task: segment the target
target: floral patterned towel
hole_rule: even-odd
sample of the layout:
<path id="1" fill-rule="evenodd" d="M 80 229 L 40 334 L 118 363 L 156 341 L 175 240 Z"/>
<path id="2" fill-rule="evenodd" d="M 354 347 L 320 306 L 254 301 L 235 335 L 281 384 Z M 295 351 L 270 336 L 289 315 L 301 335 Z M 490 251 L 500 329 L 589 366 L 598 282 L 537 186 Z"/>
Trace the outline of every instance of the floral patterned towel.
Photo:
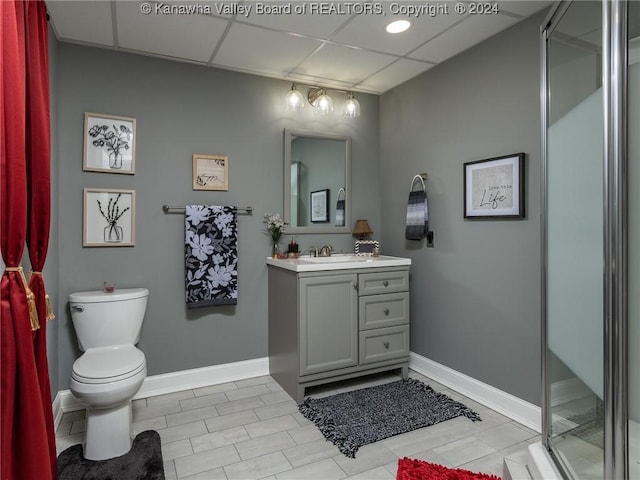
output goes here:
<path id="1" fill-rule="evenodd" d="M 235 207 L 221 206 L 187 205 L 185 215 L 185 247 L 186 267 L 185 271 L 186 303 L 189 309 L 209 306 L 226 305 L 237 305 L 237 234 L 236 211 Z"/>

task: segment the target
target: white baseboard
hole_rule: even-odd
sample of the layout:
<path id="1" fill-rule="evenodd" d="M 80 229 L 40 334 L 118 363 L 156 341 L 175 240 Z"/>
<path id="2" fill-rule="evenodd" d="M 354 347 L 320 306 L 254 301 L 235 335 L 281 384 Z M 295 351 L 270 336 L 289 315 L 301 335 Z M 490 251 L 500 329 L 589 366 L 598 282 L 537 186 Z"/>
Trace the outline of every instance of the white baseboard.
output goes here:
<path id="1" fill-rule="evenodd" d="M 541 434 L 541 408 L 503 391 L 415 353 L 411 352 L 409 368 L 447 387 L 452 389 L 469 398 L 488 407 Z"/>
<path id="2" fill-rule="evenodd" d="M 269 374 L 269 366 L 268 357 L 243 361 L 175 372 L 146 377 L 141 388 L 133 399 L 144 398 L 214 385 L 261 376 Z M 62 390 L 57 393 L 52 405 L 55 425 L 56 430 L 61 420 L 63 413 L 83 409 L 83 408 L 69 390 Z"/>
<path id="3" fill-rule="evenodd" d="M 541 409 L 536 406 L 503 391 L 412 352 L 410 356 L 410 368 L 415 371 L 428 377 L 536 431 L 541 433 Z M 268 357 L 256 359 L 162 374 L 147 377 L 134 399 L 149 397 L 266 375 L 270 374 Z M 68 389 L 57 392 L 52 406 L 56 430 L 62 418 L 63 413 L 83 409 Z"/>

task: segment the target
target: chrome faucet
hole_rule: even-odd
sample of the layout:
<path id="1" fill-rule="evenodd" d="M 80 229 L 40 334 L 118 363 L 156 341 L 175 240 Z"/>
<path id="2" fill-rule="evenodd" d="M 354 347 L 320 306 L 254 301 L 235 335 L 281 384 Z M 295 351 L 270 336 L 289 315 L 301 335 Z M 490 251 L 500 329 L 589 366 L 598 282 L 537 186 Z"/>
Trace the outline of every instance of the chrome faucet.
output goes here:
<path id="1" fill-rule="evenodd" d="M 330 256 L 333 249 L 334 248 L 330 245 L 323 245 L 317 254 L 316 256 L 324 257 L 328 257 Z"/>

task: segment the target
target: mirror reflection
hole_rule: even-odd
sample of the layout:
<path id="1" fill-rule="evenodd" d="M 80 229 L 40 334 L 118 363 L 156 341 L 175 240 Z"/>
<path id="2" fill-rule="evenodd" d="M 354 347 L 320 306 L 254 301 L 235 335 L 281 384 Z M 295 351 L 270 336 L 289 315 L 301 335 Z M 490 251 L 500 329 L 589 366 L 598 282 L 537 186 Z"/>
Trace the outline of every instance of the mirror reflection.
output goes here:
<path id="1" fill-rule="evenodd" d="M 285 199 L 284 215 L 288 225 L 287 233 L 328 233 L 347 232 L 350 218 L 349 183 L 351 138 L 344 136 L 321 133 L 285 130 Z"/>

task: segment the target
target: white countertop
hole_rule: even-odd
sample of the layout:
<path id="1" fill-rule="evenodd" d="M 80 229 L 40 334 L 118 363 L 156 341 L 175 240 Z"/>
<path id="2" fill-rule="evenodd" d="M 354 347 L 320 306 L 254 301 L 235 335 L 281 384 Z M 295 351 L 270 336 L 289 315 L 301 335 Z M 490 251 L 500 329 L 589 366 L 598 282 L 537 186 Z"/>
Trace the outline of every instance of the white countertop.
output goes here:
<path id="1" fill-rule="evenodd" d="M 379 255 L 381 256 L 358 256 L 351 254 L 337 254 L 327 257 L 319 257 L 301 256 L 297 258 L 277 259 L 270 257 L 267 258 L 267 264 L 276 267 L 297 272 L 328 271 L 336 270 L 390 267 L 411 265 L 411 259 L 407 258 Z"/>

